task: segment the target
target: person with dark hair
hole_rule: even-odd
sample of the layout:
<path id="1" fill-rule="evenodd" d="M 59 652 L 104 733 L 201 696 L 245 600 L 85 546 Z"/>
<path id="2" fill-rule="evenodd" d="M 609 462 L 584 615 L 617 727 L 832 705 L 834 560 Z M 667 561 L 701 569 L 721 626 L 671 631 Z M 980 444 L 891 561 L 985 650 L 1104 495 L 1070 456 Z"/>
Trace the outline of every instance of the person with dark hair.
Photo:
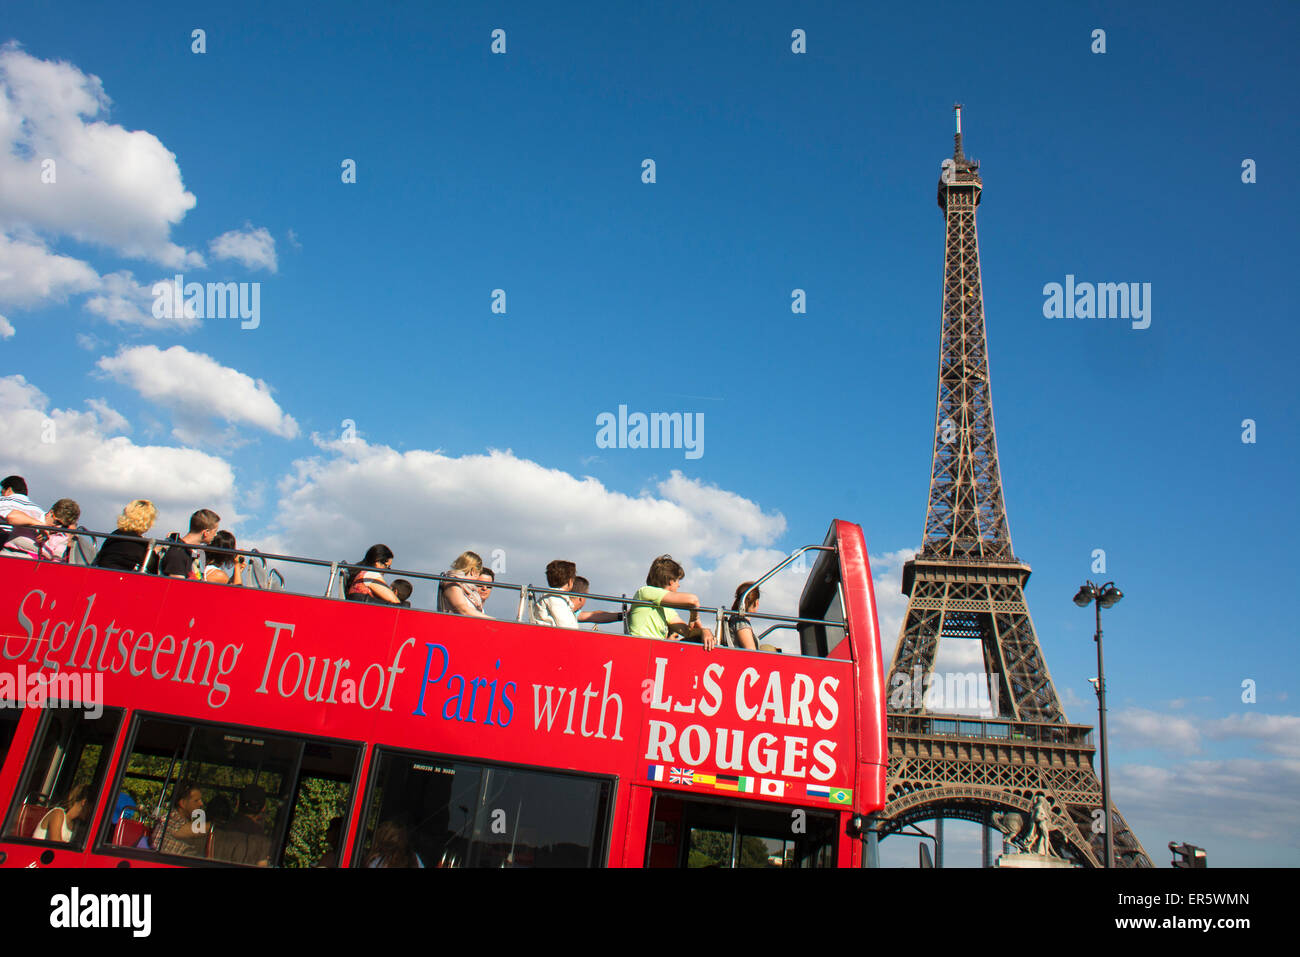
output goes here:
<path id="1" fill-rule="evenodd" d="M 203 810 L 204 804 L 201 789 L 197 784 L 189 781 L 179 781 L 173 793 L 173 807 L 166 818 L 155 831 L 154 839 L 155 849 L 161 853 L 200 857 L 204 856 L 208 828 Z"/>
<path id="2" fill-rule="evenodd" d="M 135 500 L 125 506 L 117 520 L 117 531 L 111 534 L 102 544 L 92 564 L 96 567 L 135 571 L 145 562 L 149 547 L 143 535 L 152 528 L 158 509 L 148 500 Z"/>
<path id="3" fill-rule="evenodd" d="M 402 579 L 397 579 L 392 582 L 391 588 L 398 601 L 397 603 L 402 607 L 411 607 L 410 601 L 410 597 L 413 592 L 413 586 L 408 580 Z"/>
<path id="4" fill-rule="evenodd" d="M 424 864 L 417 854 L 411 849 L 407 828 L 399 823 L 391 820 L 380 823 L 375 831 L 365 865 L 368 868 L 423 868 Z"/>
<path id="5" fill-rule="evenodd" d="M 589 580 L 582 576 L 575 576 L 570 601 L 579 624 L 621 622 L 624 617 L 623 612 L 597 611 L 582 611 L 587 600 L 586 596 L 590 588 Z"/>
<path id="6" fill-rule="evenodd" d="M 757 610 L 761 591 L 754 587 L 745 598 L 745 607 L 742 615 L 728 617 L 727 625 L 732 645 L 753 651 L 758 648 L 751 622 L 747 616 L 751 612 Z M 755 582 L 747 581 L 738 586 L 732 606 L 732 611 L 739 611 L 741 599 Z"/>
<path id="7" fill-rule="evenodd" d="M 269 866 L 272 848 L 263 823 L 266 811 L 266 791 L 258 785 L 250 783 L 241 790 L 239 801 L 239 813 L 223 828 L 217 830 L 214 836 L 213 856 L 218 859 L 238 864 L 265 867 Z"/>
<path id="8" fill-rule="evenodd" d="M 485 565 L 480 572 L 479 579 L 481 583 L 478 590 L 480 594 L 483 606 L 485 606 L 494 585 L 495 577 L 495 571 Z"/>
<path id="9" fill-rule="evenodd" d="M 377 569 L 391 569 L 394 557 L 393 551 L 383 544 L 377 544 L 370 547 L 359 564 L 365 567 L 351 569 L 345 581 L 345 592 L 348 600 L 395 604 L 399 603 L 397 596 L 385 582 L 382 574 Z"/>
<path id="10" fill-rule="evenodd" d="M 167 548 L 161 560 L 161 573 L 167 577 L 197 580 L 203 577 L 201 562 L 197 559 L 193 547 L 210 543 L 219 530 L 220 518 L 214 511 L 205 508 L 197 511 L 191 516 L 189 531 L 181 537 L 173 533 L 168 538 L 175 543 Z"/>
<path id="11" fill-rule="evenodd" d="M 654 602 L 654 605 L 635 605 L 629 615 L 629 630 L 632 635 L 663 639 L 697 641 L 702 642 L 708 651 L 718 643 L 710 630 L 699 623 L 699 598 L 695 594 L 678 592 L 678 588 L 685 573 L 684 568 L 669 555 L 661 555 L 653 561 L 646 578 L 646 584 L 632 596 L 638 601 Z M 683 623 L 673 608 L 690 609 L 689 623 Z"/>
<path id="12" fill-rule="evenodd" d="M 335 816 L 329 823 L 325 835 L 326 850 L 313 867 L 320 868 L 336 868 L 338 864 L 338 859 L 342 846 L 344 819 L 340 816 Z"/>
<path id="13" fill-rule="evenodd" d="M 64 561 L 71 539 L 70 533 L 20 528 L 16 528 L 7 533 L 0 531 L 0 540 L 6 555 L 52 561 Z M 4 506 L 0 503 L 0 514 L 5 522 L 17 526 L 37 525 L 52 526 L 74 530 L 80 517 L 80 506 L 73 500 L 65 498 L 59 500 L 39 518 L 34 519 L 28 512 L 14 509 L 4 515 Z"/>
<path id="14" fill-rule="evenodd" d="M 29 493 L 28 486 L 23 477 L 15 475 L 10 475 L 0 481 L 0 495 L 6 498 L 16 496 L 26 497 Z"/>
<path id="15" fill-rule="evenodd" d="M 45 525 L 46 512 L 32 501 L 28 496 L 28 486 L 21 476 L 7 476 L 0 485 L 0 522 L 15 525 Z M 16 530 L 12 532 L 0 531 L 0 540 L 22 534 Z M 21 548 L 22 552 L 35 551 L 34 542 L 32 548 Z"/>
<path id="16" fill-rule="evenodd" d="M 550 594 L 534 600 L 532 610 L 532 622 L 535 624 L 577 629 L 579 625 L 567 596 Z M 546 567 L 547 584 L 550 588 L 571 591 L 576 573 L 576 564 L 570 561 L 557 559 L 550 562 Z"/>
<path id="17" fill-rule="evenodd" d="M 245 562 L 244 556 L 226 554 L 210 551 L 205 553 L 205 565 L 203 580 L 210 583 L 242 586 L 242 574 Z M 226 530 L 219 530 L 213 535 L 209 544 L 215 548 L 232 550 L 237 548 L 237 541 L 234 535 Z"/>
<path id="18" fill-rule="evenodd" d="M 32 834 L 33 839 L 70 843 L 73 835 L 72 823 L 86 816 L 93 794 L 90 784 L 81 784 L 73 787 L 62 803 L 67 807 L 52 807 L 41 819 Z"/>

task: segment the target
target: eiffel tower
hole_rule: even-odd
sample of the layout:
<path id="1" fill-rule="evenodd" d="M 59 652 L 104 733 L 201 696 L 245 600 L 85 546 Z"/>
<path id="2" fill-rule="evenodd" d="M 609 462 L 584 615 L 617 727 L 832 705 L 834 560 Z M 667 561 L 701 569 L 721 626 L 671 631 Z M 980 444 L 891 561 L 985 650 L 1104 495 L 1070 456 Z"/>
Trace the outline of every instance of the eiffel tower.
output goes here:
<path id="1" fill-rule="evenodd" d="M 904 566 L 902 590 L 910 599 L 889 675 L 887 805 L 875 821 L 879 839 L 929 819 L 962 818 L 990 827 L 994 819 L 1013 840 L 1032 819 L 1036 797 L 1045 796 L 1051 813 L 1050 853 L 1076 865 L 1101 867 L 1104 859 L 1102 792 L 1093 764 L 1092 727 L 1068 723 L 1047 668 L 1025 600 L 1024 587 L 1032 570 L 1013 553 L 1002 489 L 992 406 L 976 223 L 982 188 L 978 163 L 964 156 L 959 104 L 953 157 L 943 161 L 937 199 L 946 223 L 942 326 L 931 484 L 921 552 Z M 992 717 L 967 717 L 927 710 L 936 652 L 943 637 L 980 641 Z M 1139 841 L 1112 805 L 1115 866 L 1152 866 Z"/>

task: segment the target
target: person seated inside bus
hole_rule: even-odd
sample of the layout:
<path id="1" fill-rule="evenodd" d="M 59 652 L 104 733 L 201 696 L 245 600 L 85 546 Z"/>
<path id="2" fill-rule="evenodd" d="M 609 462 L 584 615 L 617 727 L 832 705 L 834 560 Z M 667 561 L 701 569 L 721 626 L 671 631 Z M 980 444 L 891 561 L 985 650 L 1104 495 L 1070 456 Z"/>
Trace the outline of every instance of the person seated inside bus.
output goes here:
<path id="1" fill-rule="evenodd" d="M 266 791 L 256 784 L 249 784 L 241 790 L 239 800 L 239 813 L 214 833 L 213 855 L 215 859 L 238 864 L 262 867 L 269 866 L 272 850 L 271 841 L 266 833 L 264 822 L 266 811 Z"/>
<path id="2" fill-rule="evenodd" d="M 450 569 L 443 574 L 444 580 L 439 585 L 438 611 L 464 615 L 472 617 L 489 618 L 483 611 L 483 600 L 479 577 L 483 571 L 483 564 L 480 556 L 472 551 L 464 551 L 453 563 Z"/>
<path id="3" fill-rule="evenodd" d="M 118 795 L 110 823 L 114 826 L 124 818 L 130 820 L 136 819 L 140 813 L 138 805 L 134 797 L 127 790 L 121 790 Z"/>
<path id="4" fill-rule="evenodd" d="M 495 577 L 494 569 L 484 566 L 479 576 L 479 591 L 482 603 L 482 607 L 485 607 L 494 585 Z"/>
<path id="5" fill-rule="evenodd" d="M 202 857 L 205 853 L 208 829 L 205 814 L 196 813 L 204 810 L 204 804 L 200 787 L 195 783 L 184 781 L 178 783 L 173 794 L 174 804 L 166 819 L 156 828 L 153 840 L 154 849 L 162 853 L 186 856 Z"/>
<path id="6" fill-rule="evenodd" d="M 75 529 L 80 516 L 80 506 L 73 500 L 65 498 L 56 501 L 52 507 L 37 518 L 33 518 L 29 512 L 5 505 L 0 499 L 0 520 L 17 527 L 8 532 L 0 531 L 0 540 L 3 544 L 3 554 L 13 557 L 36 558 L 48 561 L 64 561 L 71 539 L 70 533 L 28 529 L 20 527 L 36 525 L 55 526 L 66 529 Z M 3 511 L 7 507 L 11 509 L 7 512 Z"/>
<path id="7" fill-rule="evenodd" d="M 241 555 L 232 555 L 208 550 L 205 554 L 203 581 L 216 584 L 231 584 L 242 587 L 242 576 L 246 559 Z M 212 537 L 210 543 L 212 547 L 222 549 L 237 549 L 237 540 L 231 532 L 219 529 Z"/>
<path id="8" fill-rule="evenodd" d="M 578 629 L 579 625 L 568 596 L 551 594 L 540 596 L 533 601 L 532 610 L 532 624 Z M 556 559 L 547 564 L 545 571 L 548 587 L 568 592 L 572 590 L 576 573 L 576 564 L 570 561 Z"/>
<path id="9" fill-rule="evenodd" d="M 88 811 L 90 801 L 93 796 L 91 787 L 88 783 L 75 786 L 59 804 L 65 805 L 52 807 L 42 818 L 32 833 L 33 839 L 67 843 L 72 842 L 74 822 L 84 819 Z"/>
<path id="10" fill-rule="evenodd" d="M 392 820 L 383 822 L 376 828 L 370 849 L 366 857 L 365 868 L 425 868 L 423 862 L 417 853 L 411 848 L 408 829 L 403 825 Z"/>
<path id="11" fill-rule="evenodd" d="M 634 605 L 629 614 L 629 631 L 634 636 L 702 642 L 706 650 L 712 650 L 718 641 L 710 630 L 699 623 L 699 598 L 694 594 L 679 592 L 679 585 L 685 574 L 684 568 L 669 555 L 661 555 L 653 561 L 646 578 L 646 585 L 638 589 L 633 598 L 638 601 L 654 602 L 654 605 Z M 683 623 L 673 608 L 690 609 L 689 623 Z"/>
<path id="12" fill-rule="evenodd" d="M 191 516 L 189 531 L 182 536 L 178 536 L 174 532 L 169 538 L 174 543 L 165 550 L 160 565 L 160 574 L 171 578 L 196 579 L 201 577 L 203 570 L 199 569 L 194 547 L 211 543 L 218 532 L 220 517 L 214 511 L 205 508 L 197 511 Z M 153 563 L 151 559 L 149 571 L 153 571 Z"/>
<path id="13" fill-rule="evenodd" d="M 398 604 L 398 597 L 385 582 L 382 573 L 378 570 L 391 568 L 394 557 L 393 552 L 385 544 L 377 544 L 370 547 L 359 564 L 364 567 L 351 569 L 345 581 L 345 592 L 347 600 L 394 604 Z"/>
<path id="14" fill-rule="evenodd" d="M 97 567 L 132 571 L 139 570 L 146 557 L 149 545 L 143 536 L 152 528 L 157 515 L 157 508 L 148 500 L 135 500 L 125 506 L 117 520 L 117 530 L 104 540 L 92 564 Z"/>
<path id="15" fill-rule="evenodd" d="M 622 612 L 583 610 L 590 585 L 589 580 L 582 576 L 575 576 L 570 602 L 579 624 L 592 624 L 594 630 L 599 630 L 593 626 L 602 623 L 622 622 L 624 617 Z"/>
<path id="16" fill-rule="evenodd" d="M 413 586 L 408 580 L 402 579 L 396 579 L 391 584 L 391 589 L 398 600 L 397 604 L 402 607 L 411 607 L 410 597 L 413 591 Z"/>

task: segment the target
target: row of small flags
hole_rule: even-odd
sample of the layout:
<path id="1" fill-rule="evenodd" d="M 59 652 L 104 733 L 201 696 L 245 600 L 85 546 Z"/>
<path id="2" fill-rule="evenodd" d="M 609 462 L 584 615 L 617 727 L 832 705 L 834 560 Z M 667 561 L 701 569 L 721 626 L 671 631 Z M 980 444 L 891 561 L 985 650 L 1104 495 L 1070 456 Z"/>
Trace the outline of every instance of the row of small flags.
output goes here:
<path id="1" fill-rule="evenodd" d="M 780 779 L 762 778 L 733 775 L 700 773 L 693 769 L 658 765 L 648 765 L 647 780 L 679 785 L 709 787 L 718 790 L 777 797 L 796 796 L 795 788 L 800 786 Z M 805 798 L 825 801 L 836 804 L 852 805 L 852 789 L 830 787 L 825 785 L 804 784 L 803 789 Z"/>

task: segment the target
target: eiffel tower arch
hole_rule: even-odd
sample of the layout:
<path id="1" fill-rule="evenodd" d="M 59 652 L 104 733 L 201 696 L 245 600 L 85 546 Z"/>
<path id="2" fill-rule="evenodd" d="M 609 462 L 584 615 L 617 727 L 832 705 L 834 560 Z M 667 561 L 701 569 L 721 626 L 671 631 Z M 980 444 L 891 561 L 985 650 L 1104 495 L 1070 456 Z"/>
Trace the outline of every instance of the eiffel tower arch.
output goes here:
<path id="1" fill-rule="evenodd" d="M 887 805 L 874 821 L 880 839 L 924 819 L 957 818 L 989 825 L 993 814 L 1014 812 L 1024 817 L 1040 794 L 1048 801 L 1053 854 L 1082 866 L 1103 866 L 1102 793 L 1094 765 L 1092 726 L 1069 724 L 1056 692 L 1024 596 L 1031 568 L 1014 555 L 1004 501 L 993 416 L 976 221 L 982 190 L 979 164 L 963 155 L 960 106 L 957 107 L 953 158 L 944 160 L 937 195 L 946 226 L 941 336 L 931 482 L 921 551 L 904 565 L 902 589 L 910 600 L 889 673 Z M 980 642 L 991 716 L 971 717 L 927 710 L 926 694 L 933 683 L 936 652 L 944 637 Z M 1116 866 L 1152 866 L 1140 842 L 1112 805 Z"/>

